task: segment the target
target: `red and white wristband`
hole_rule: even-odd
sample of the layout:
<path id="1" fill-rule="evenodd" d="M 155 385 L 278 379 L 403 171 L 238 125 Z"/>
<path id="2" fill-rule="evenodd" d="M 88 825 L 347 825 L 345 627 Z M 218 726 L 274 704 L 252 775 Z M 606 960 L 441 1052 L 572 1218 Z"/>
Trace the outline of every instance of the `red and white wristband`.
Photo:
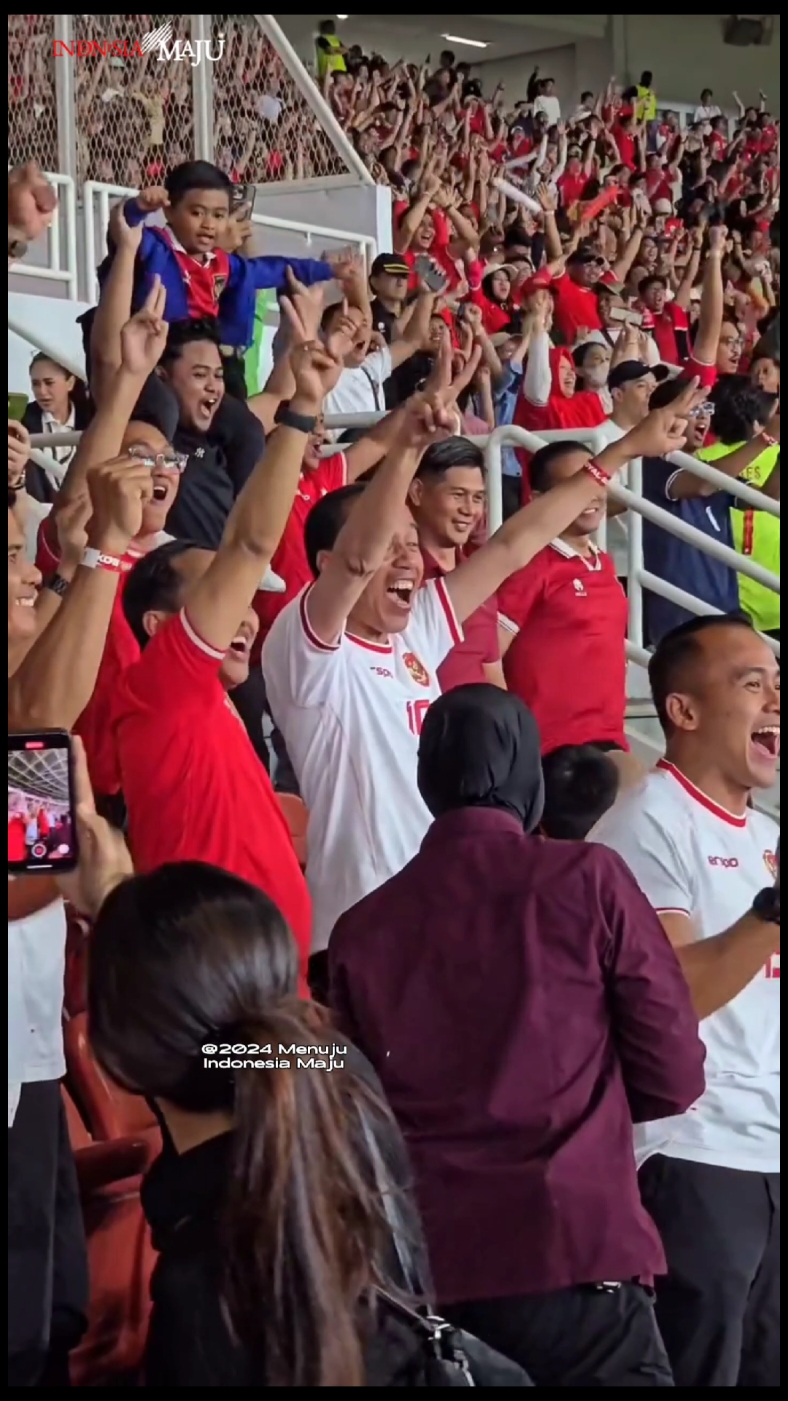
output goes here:
<path id="1" fill-rule="evenodd" d="M 122 573 L 123 563 L 122 558 L 104 553 L 93 547 L 86 547 L 81 561 L 83 566 L 92 569 L 99 569 L 118 574 Z"/>
<path id="2" fill-rule="evenodd" d="M 597 482 L 606 488 L 612 480 L 612 475 L 608 472 L 594 459 L 591 459 L 584 464 L 584 470 Z"/>

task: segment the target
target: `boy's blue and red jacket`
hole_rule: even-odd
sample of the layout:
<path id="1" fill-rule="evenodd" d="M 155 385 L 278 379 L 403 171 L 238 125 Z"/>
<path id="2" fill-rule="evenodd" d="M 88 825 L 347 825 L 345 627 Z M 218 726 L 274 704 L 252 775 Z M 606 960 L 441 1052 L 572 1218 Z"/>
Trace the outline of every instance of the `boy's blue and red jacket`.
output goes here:
<path id="1" fill-rule="evenodd" d="M 221 344 L 239 350 L 245 350 L 253 341 L 256 294 L 261 289 L 288 290 L 287 267 L 291 268 L 295 277 L 306 286 L 333 278 L 332 269 L 326 262 L 308 259 L 269 257 L 246 258 L 217 251 L 212 265 L 216 306 Z M 145 227 L 137 256 L 132 311 L 138 310 L 143 304 L 155 275 L 159 275 L 166 292 L 165 320 L 169 322 L 188 319 L 209 314 L 203 298 L 195 298 L 184 274 L 181 257 L 171 243 L 169 232 L 162 228 Z M 148 217 L 135 200 L 130 198 L 123 207 L 129 226 L 135 227 Z M 112 250 L 99 269 L 99 283 L 103 283 L 113 255 Z"/>

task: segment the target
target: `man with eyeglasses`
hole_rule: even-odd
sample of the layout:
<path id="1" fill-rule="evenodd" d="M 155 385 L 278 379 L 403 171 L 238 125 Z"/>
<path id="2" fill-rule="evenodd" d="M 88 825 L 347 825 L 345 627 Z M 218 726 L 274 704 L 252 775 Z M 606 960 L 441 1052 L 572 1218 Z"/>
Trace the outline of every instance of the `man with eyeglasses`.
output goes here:
<path id="1" fill-rule="evenodd" d="M 168 513 L 178 493 L 181 476 L 187 461 L 186 455 L 175 451 L 156 427 L 143 421 L 131 420 L 123 436 L 121 451 L 151 466 L 154 494 L 144 507 L 141 531 L 129 544 L 120 562 L 120 579 L 101 664 L 91 699 L 74 727 L 84 743 L 94 790 L 104 796 L 116 794 L 119 788 L 114 747 L 107 726 L 107 716 L 121 675 L 139 656 L 139 647 L 124 616 L 122 600 L 125 583 L 135 563 L 157 546 L 173 538 L 164 528 Z M 36 563 L 44 581 L 44 587 L 62 595 L 68 587 L 67 571 L 61 573 L 60 512 L 57 508 L 41 525 Z"/>

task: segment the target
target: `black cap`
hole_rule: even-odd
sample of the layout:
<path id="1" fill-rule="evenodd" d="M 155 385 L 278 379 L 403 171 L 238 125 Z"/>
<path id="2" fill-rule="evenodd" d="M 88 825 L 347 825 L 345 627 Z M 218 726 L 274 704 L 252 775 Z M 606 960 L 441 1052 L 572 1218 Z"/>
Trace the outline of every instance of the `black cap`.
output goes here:
<path id="1" fill-rule="evenodd" d="M 582 263 L 586 264 L 603 262 L 604 260 L 602 255 L 589 248 L 578 248 L 569 255 L 567 259 L 567 263 Z"/>
<path id="2" fill-rule="evenodd" d="M 611 369 L 608 376 L 607 387 L 611 390 L 622 387 L 627 384 L 637 381 L 654 372 L 650 367 L 642 361 L 632 359 L 621 362 Z"/>
<path id="3" fill-rule="evenodd" d="M 370 271 L 370 277 L 384 273 L 396 276 L 409 276 L 411 269 L 403 256 L 395 253 L 381 253 L 375 258 Z"/>

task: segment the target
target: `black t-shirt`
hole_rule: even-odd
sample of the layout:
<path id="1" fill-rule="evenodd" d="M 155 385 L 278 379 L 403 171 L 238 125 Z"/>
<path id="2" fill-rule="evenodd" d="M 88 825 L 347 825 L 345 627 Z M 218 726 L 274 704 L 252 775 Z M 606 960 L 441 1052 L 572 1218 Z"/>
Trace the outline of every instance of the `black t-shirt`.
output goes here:
<path id="1" fill-rule="evenodd" d="M 375 298 L 371 303 L 372 325 L 374 330 L 383 336 L 387 344 L 391 343 L 393 326 L 396 320 L 396 315 L 383 305 L 379 298 Z"/>
<path id="2" fill-rule="evenodd" d="M 155 424 L 171 441 L 175 449 L 188 455 L 189 459 L 180 481 L 178 493 L 167 517 L 166 530 L 176 538 L 189 540 L 207 549 L 218 548 L 229 511 L 263 452 L 265 440 L 262 425 L 246 405 L 230 395 L 224 396 L 207 435 L 177 423 L 178 404 L 169 386 L 153 374 L 147 382 L 133 414 Z"/>

